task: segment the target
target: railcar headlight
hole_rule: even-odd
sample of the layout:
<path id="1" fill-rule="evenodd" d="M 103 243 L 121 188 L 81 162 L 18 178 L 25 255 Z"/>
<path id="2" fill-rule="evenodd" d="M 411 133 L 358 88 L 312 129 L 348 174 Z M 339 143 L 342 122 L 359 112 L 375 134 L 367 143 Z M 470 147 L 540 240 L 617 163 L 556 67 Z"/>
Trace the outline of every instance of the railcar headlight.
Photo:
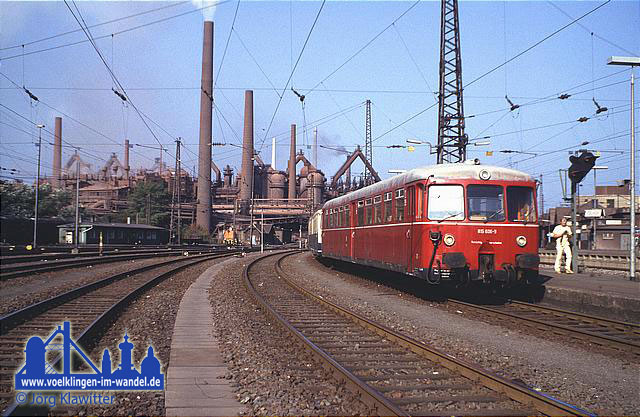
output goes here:
<path id="1" fill-rule="evenodd" d="M 523 247 L 527 244 L 527 240 L 525 236 L 518 236 L 516 239 L 516 244 L 517 242 L 518 246 Z"/>
<path id="2" fill-rule="evenodd" d="M 479 178 L 486 181 L 487 179 L 488 181 L 491 177 L 491 173 L 488 170 L 484 169 L 479 172 Z"/>
<path id="3" fill-rule="evenodd" d="M 455 242 L 455 240 L 454 236 L 450 234 L 446 234 L 443 239 L 444 244 L 447 246 L 453 246 Z"/>

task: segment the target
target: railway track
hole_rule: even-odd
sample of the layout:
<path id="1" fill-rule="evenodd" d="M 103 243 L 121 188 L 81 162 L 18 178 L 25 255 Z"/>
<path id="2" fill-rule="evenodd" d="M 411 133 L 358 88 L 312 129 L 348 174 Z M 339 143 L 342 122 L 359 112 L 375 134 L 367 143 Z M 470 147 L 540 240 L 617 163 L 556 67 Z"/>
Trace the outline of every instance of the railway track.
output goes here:
<path id="1" fill-rule="evenodd" d="M 462 307 L 481 312 L 485 317 L 487 313 L 499 316 L 501 320 L 507 319 L 519 325 L 525 325 L 562 335 L 566 335 L 605 347 L 632 353 L 640 356 L 640 324 L 623 322 L 576 312 L 513 300 L 505 300 L 505 304 L 498 306 L 483 306 L 456 300 L 449 300 L 448 302 L 458 307 Z"/>
<path id="2" fill-rule="evenodd" d="M 102 256 L 84 257 L 86 256 L 59 259 L 47 260 L 41 260 L 34 262 L 14 263 L 7 265 L 4 264 L 0 266 L 0 280 L 6 280 L 30 275 L 43 272 L 55 271 L 69 268 L 78 267 L 136 259 L 143 259 L 156 257 L 177 256 L 182 254 L 183 250 L 159 250 L 150 252 L 146 251 L 142 253 L 136 252 L 124 254 L 114 254 L 106 256 Z M 201 254 L 207 252 L 200 250 L 189 253 Z M 212 253 L 221 253 L 219 251 Z"/>
<path id="3" fill-rule="evenodd" d="M 207 254 L 191 256 L 176 260 L 170 260 L 120 273 L 81 287 L 6 315 L 0 318 L 0 407 L 3 415 L 10 415 L 17 407 L 13 400 L 13 376 L 23 362 L 23 351 L 27 338 L 35 334 L 47 334 L 63 321 L 70 321 L 77 343 L 82 347 L 89 346 L 100 337 L 102 329 L 124 308 L 139 295 L 176 273 L 186 268 L 208 260 L 229 256 L 236 252 L 230 252 L 222 254 Z M 46 358 L 54 366 L 62 357 Z"/>
<path id="4" fill-rule="evenodd" d="M 578 409 L 529 388 L 505 379 L 431 348 L 425 344 L 379 324 L 313 294 L 294 283 L 282 268 L 281 260 L 295 253 L 275 254 L 260 258 L 247 265 L 244 271 L 244 281 L 249 291 L 264 310 L 307 347 L 334 377 L 356 391 L 374 415 L 530 415 L 543 413 L 549 415 L 589 415 L 586 411 Z M 271 263 L 273 255 L 278 257 L 275 263 Z"/>

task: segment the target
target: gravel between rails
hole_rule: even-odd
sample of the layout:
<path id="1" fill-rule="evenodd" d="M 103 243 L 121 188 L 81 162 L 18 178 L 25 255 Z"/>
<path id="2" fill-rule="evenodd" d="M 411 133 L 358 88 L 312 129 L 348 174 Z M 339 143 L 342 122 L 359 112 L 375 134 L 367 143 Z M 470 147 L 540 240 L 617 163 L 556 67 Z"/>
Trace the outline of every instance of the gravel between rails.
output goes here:
<path id="1" fill-rule="evenodd" d="M 162 372 L 165 373 L 169 363 L 171 342 L 175 320 L 181 299 L 188 288 L 208 267 L 222 260 L 218 259 L 201 263 L 179 272 L 148 291 L 128 306 L 111 325 L 91 351 L 89 355 L 94 362 L 100 363 L 103 351 L 106 347 L 110 350 L 113 365 L 120 363 L 119 351 L 117 347 L 126 331 L 134 345 L 133 362 L 138 368 L 141 360 L 146 356 L 148 344 L 153 345 L 155 354 L 162 364 Z M 59 414 L 70 415 L 98 415 L 102 416 L 115 415 L 164 415 L 164 392 L 104 392 L 108 395 L 115 395 L 115 404 L 108 406 L 96 406 L 71 408 Z"/>
<path id="2" fill-rule="evenodd" d="M 310 354 L 301 346 L 293 342 L 292 337 L 268 318 L 264 311 L 257 306 L 246 290 L 242 281 L 242 269 L 257 255 L 251 255 L 230 264 L 223 269 L 210 292 L 215 321 L 214 333 L 219 340 L 222 355 L 228 366 L 227 379 L 232 379 L 238 400 L 246 407 L 243 415 L 368 415 L 367 409 L 351 392 L 340 386 L 320 367 L 314 362 Z M 262 274 L 273 274 L 274 257 L 262 262 Z"/>
<path id="3" fill-rule="evenodd" d="M 640 409 L 640 397 L 638 393 L 640 386 L 640 364 L 601 355 L 517 332 L 513 330 L 465 318 L 463 313 L 444 311 L 438 307 L 438 302 L 424 300 L 349 274 L 328 269 L 316 261 L 309 252 L 291 257 L 284 262 L 284 267 L 296 281 L 320 295 L 390 327 L 403 332 L 418 340 L 422 340 L 440 350 L 481 366 L 507 378 L 518 379 L 535 389 L 539 389 L 569 403 L 606 415 L 635 415 Z"/>
<path id="4" fill-rule="evenodd" d="M 105 278 L 109 276 L 162 261 L 181 258 L 179 257 L 164 257 L 158 258 L 131 260 L 126 261 L 65 269 L 65 270 L 38 273 L 30 276 L 11 279 L 0 282 L 0 298 L 4 301 L 0 306 L 0 315 L 7 314 L 35 303 L 63 293 L 73 289 Z"/>

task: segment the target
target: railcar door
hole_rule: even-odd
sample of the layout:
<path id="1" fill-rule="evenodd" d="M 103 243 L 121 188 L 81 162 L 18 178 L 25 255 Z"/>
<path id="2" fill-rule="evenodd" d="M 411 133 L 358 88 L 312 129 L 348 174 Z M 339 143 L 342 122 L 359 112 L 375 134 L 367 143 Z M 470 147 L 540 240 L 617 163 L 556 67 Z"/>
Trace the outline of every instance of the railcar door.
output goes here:
<path id="1" fill-rule="evenodd" d="M 424 184 L 416 184 L 413 198 L 409 201 L 413 203 L 408 209 L 411 214 L 412 223 L 411 224 L 411 248 L 410 246 L 411 261 L 409 265 L 409 271 L 411 272 L 420 267 L 422 263 L 421 255 L 422 257 L 423 235 L 424 225 L 420 224 L 424 219 Z"/>
<path id="2" fill-rule="evenodd" d="M 413 272 L 413 239 L 414 241 L 413 234 L 414 234 L 413 225 L 415 218 L 415 186 L 409 186 L 406 191 L 406 222 L 405 233 L 406 239 L 404 247 L 405 253 L 407 257 L 407 272 Z"/>
<path id="3" fill-rule="evenodd" d="M 353 201 L 350 205 L 351 209 L 350 210 L 350 214 L 351 218 L 349 222 L 348 245 L 349 243 L 349 255 L 351 259 L 355 259 L 355 245 L 357 230 L 355 226 L 358 224 L 356 220 L 358 215 L 357 212 L 357 202 Z"/>

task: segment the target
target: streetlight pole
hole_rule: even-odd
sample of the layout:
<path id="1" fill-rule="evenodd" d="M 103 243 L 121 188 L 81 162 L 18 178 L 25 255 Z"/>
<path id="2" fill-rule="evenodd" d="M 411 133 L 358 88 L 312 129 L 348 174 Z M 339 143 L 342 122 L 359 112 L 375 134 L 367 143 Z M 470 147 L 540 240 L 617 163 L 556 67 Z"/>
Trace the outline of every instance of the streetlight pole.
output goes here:
<path id="1" fill-rule="evenodd" d="M 592 168 L 594 175 L 594 188 L 593 209 L 597 208 L 598 204 L 597 193 L 597 181 L 596 174 L 597 170 L 605 170 L 609 168 L 606 166 L 595 166 Z M 597 217 L 593 217 L 593 240 L 592 249 L 596 249 L 596 244 L 597 222 Z"/>
<path id="2" fill-rule="evenodd" d="M 634 114 L 635 110 L 634 101 L 634 74 L 633 67 L 640 66 L 640 57 L 623 57 L 613 56 L 608 59 L 607 65 L 616 65 L 631 66 L 630 93 L 631 108 L 630 115 L 630 193 L 631 200 L 630 203 L 630 252 L 629 279 L 635 282 L 636 278 L 635 268 L 636 270 L 635 253 L 635 125 Z"/>
<path id="3" fill-rule="evenodd" d="M 253 235 L 254 229 L 253 231 L 254 211 L 254 179 L 255 175 L 251 175 L 251 193 L 250 216 L 250 248 L 253 249 Z M 251 168 L 253 171 L 254 167 L 255 155 L 252 155 L 251 162 Z"/>
<path id="4" fill-rule="evenodd" d="M 76 186 L 75 217 L 74 240 L 76 253 L 79 251 L 79 195 L 80 173 L 80 160 L 77 150 L 75 151 L 76 156 Z"/>
<path id="5" fill-rule="evenodd" d="M 40 174 L 41 152 L 41 130 L 46 126 L 43 124 L 39 124 L 35 126 L 39 129 L 38 149 L 37 172 L 35 190 L 35 197 L 34 218 L 33 241 L 32 246 L 34 250 L 37 246 L 37 227 L 38 219 L 39 185 Z"/>

